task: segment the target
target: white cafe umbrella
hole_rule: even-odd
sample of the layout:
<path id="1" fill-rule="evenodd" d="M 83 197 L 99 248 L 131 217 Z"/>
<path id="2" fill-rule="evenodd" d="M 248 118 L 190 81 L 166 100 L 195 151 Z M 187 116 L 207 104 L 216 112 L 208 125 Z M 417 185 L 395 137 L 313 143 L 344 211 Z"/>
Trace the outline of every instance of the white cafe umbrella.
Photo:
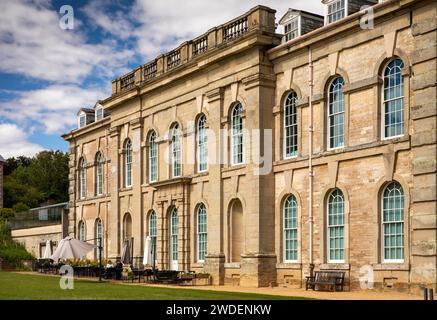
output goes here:
<path id="1" fill-rule="evenodd" d="M 152 240 L 150 236 L 147 236 L 146 238 L 145 245 L 143 263 L 143 265 L 152 265 L 153 263 L 153 249 Z"/>
<path id="2" fill-rule="evenodd" d="M 50 258 L 52 255 L 51 240 L 47 240 L 46 242 L 45 249 L 44 253 L 42 257 L 44 259 L 50 259 Z"/>
<path id="3" fill-rule="evenodd" d="M 60 241 L 59 245 L 54 253 L 50 258 L 55 261 L 57 261 L 60 259 L 80 259 L 90 251 L 98 247 L 92 244 L 87 243 L 74 238 L 68 236 Z"/>

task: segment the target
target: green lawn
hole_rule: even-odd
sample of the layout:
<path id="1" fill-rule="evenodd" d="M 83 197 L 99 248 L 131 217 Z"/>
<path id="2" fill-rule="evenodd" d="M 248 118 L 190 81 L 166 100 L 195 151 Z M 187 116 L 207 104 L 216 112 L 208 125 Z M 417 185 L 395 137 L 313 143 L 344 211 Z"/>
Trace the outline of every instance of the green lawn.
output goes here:
<path id="1" fill-rule="evenodd" d="M 39 300 L 43 299 L 56 300 L 86 299 L 123 300 L 129 299 L 140 300 L 177 300 L 181 299 L 192 300 L 207 300 L 214 299 L 221 300 L 225 299 L 234 300 L 251 300 L 274 299 L 303 299 L 296 297 L 290 297 L 230 292 L 210 291 L 190 289 L 176 289 L 160 287 L 155 287 L 135 285 L 128 285 L 112 283 L 100 283 L 92 281 L 82 280 L 74 280 L 74 290 L 61 290 L 59 284 L 59 277 L 39 275 L 21 274 L 9 272 L 0 272 L 0 299 L 28 299 Z"/>

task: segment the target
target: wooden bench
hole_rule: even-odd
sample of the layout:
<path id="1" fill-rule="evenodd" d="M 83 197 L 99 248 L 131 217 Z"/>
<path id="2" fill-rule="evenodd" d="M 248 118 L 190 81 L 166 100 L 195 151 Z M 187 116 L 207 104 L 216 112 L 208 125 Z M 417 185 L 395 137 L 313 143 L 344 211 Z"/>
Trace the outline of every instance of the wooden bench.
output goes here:
<path id="1" fill-rule="evenodd" d="M 338 286 L 341 292 L 342 290 L 343 292 L 344 284 L 345 272 L 339 271 L 315 271 L 314 277 L 306 277 L 306 291 L 309 288 L 316 289 L 316 285 L 323 286 L 329 286 L 330 290 L 336 291 Z"/>

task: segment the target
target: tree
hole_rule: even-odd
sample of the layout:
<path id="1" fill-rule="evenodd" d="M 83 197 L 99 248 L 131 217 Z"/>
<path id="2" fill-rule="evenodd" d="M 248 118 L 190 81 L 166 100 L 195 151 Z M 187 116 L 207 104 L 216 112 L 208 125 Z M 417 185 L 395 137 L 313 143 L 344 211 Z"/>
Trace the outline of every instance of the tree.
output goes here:
<path id="1" fill-rule="evenodd" d="M 31 208 L 41 205 L 68 201 L 68 188 L 69 184 L 68 177 L 68 163 L 69 159 L 68 154 L 60 151 L 44 151 L 39 153 L 33 158 L 20 157 L 7 159 L 6 163 L 9 170 L 13 169 L 9 175 L 5 176 L 4 187 L 4 203 L 6 207 L 12 208 L 18 205 L 18 209 L 24 209 L 23 205 Z"/>
<path id="2" fill-rule="evenodd" d="M 7 208 L 1 208 L 0 211 L 0 220 L 7 220 L 15 216 L 15 213 L 13 209 Z"/>

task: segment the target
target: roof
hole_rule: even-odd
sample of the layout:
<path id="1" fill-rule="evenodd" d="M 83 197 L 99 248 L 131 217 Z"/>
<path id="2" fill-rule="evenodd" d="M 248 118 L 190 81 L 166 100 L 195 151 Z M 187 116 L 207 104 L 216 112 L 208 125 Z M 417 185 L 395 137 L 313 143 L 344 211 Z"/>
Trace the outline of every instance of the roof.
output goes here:
<path id="1" fill-rule="evenodd" d="M 279 21 L 280 24 L 282 24 L 285 19 L 290 15 L 292 14 L 299 15 L 303 15 L 310 16 L 316 19 L 323 19 L 323 16 L 310 12 L 302 10 L 292 9 L 294 8 L 289 8 L 288 10 Z"/>
<path id="2" fill-rule="evenodd" d="M 5 160 L 0 154 L 0 162 L 5 162 Z"/>
<path id="3" fill-rule="evenodd" d="M 94 109 L 88 108 L 83 108 L 79 109 L 79 110 L 77 114 L 78 115 L 82 112 L 86 113 L 87 114 L 94 114 L 95 110 L 94 112 Z"/>

